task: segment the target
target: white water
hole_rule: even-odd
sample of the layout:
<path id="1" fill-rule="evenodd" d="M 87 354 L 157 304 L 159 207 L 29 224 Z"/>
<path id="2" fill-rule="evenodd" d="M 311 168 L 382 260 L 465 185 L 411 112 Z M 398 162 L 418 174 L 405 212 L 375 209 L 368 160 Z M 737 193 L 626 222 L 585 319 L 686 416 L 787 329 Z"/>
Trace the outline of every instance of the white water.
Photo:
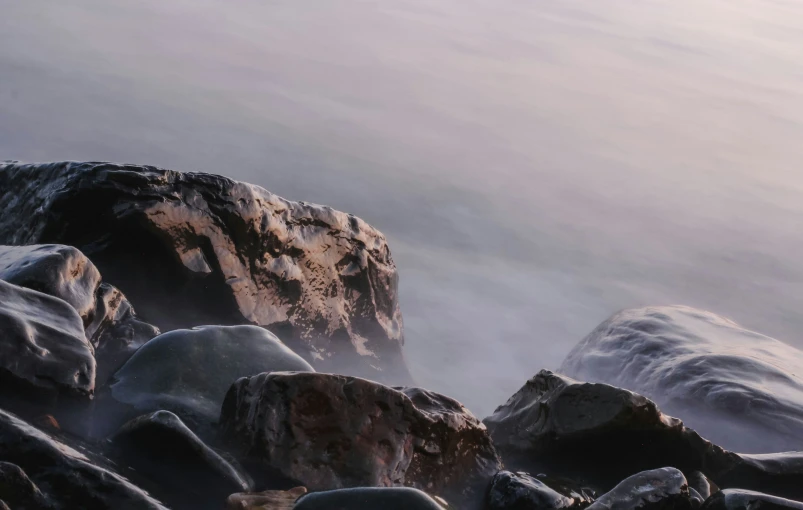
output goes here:
<path id="1" fill-rule="evenodd" d="M 615 310 L 636 305 L 678 303 L 706 308 L 801 348 L 803 338 L 803 2 L 791 0 L 397 0 L 393 2 L 330 0 L 0 0 L 0 160 L 115 160 L 218 173 L 257 183 L 288 198 L 325 203 L 361 216 L 387 233 L 400 271 L 410 366 L 421 384 L 464 400 L 479 416 L 489 413 L 541 367 L 556 368 L 572 346 Z"/>

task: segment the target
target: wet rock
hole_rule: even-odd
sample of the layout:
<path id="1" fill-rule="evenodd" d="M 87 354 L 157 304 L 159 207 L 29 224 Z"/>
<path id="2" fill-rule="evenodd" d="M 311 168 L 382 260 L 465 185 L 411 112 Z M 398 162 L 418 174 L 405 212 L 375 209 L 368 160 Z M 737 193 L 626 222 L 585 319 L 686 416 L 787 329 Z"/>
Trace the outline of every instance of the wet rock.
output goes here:
<path id="1" fill-rule="evenodd" d="M 279 490 L 271 490 L 255 493 L 238 493 L 230 495 L 226 501 L 226 510 L 289 510 L 293 508 L 297 500 L 307 492 L 306 487 L 298 487 L 285 491 Z"/>
<path id="2" fill-rule="evenodd" d="M 694 489 L 701 497 L 704 501 L 719 490 L 715 483 L 706 477 L 705 474 L 699 471 L 695 471 L 688 475 L 687 479 L 690 489 Z"/>
<path id="3" fill-rule="evenodd" d="M 786 497 L 796 498 L 803 493 L 803 453 L 751 455 L 728 452 L 704 439 L 677 419 L 664 415 L 652 401 L 640 395 L 605 384 L 579 382 L 567 377 L 543 370 L 529 381 L 491 416 L 484 421 L 507 466 L 512 468 L 561 475 L 606 490 L 622 479 L 638 472 L 669 466 L 687 472 L 702 471 L 721 487 L 761 488 Z"/>
<path id="4" fill-rule="evenodd" d="M 19 286 L 35 290 L 64 300 L 76 310 L 82 319 L 86 335 L 96 350 L 95 356 L 98 361 L 98 379 L 101 383 L 128 358 L 136 349 L 159 333 L 157 328 L 140 320 L 129 302 L 118 289 L 101 281 L 100 272 L 86 256 L 74 247 L 61 245 L 32 245 L 28 246 L 0 246 L 0 279 Z"/>
<path id="5" fill-rule="evenodd" d="M 221 416 L 221 430 L 231 448 L 247 461 L 276 469 L 289 478 L 298 480 L 313 491 L 364 486 L 412 486 L 456 502 L 462 509 L 470 502 L 481 502 L 490 480 L 500 468 L 500 462 L 484 426 L 455 400 L 418 389 L 394 389 L 364 379 L 328 374 L 306 373 L 272 373 L 241 379 L 232 386 L 223 405 Z"/>
<path id="6" fill-rule="evenodd" d="M 604 322 L 575 347 L 563 363 L 560 372 L 586 381 L 606 383 L 635 391 L 653 400 L 667 413 L 683 417 L 686 424 L 721 446 L 741 452 L 777 452 L 803 449 L 803 352 L 777 340 L 745 329 L 729 320 L 711 313 L 683 306 L 665 306 L 627 310 L 619 313 Z"/>
<path id="7" fill-rule="evenodd" d="M 437 502 L 422 491 L 410 488 L 372 488 L 360 487 L 312 493 L 301 498 L 293 508 L 297 510 L 402 510 L 444 510 Z"/>
<path id="8" fill-rule="evenodd" d="M 0 498 L 16 509 L 14 510 L 43 510 L 52 509 L 53 505 L 48 499 L 30 479 L 27 475 L 19 466 L 6 462 L 0 462 Z"/>
<path id="9" fill-rule="evenodd" d="M 32 482 L 43 491 L 57 509 L 110 510 L 166 510 L 160 503 L 116 473 L 94 464 L 87 456 L 45 433 L 29 425 L 15 416 L 0 410 L 0 458 L 5 462 L 16 465 L 25 472 Z M 9 504 L 14 505 L 5 495 L 0 495 Z"/>
<path id="10" fill-rule="evenodd" d="M 210 501 L 224 501 L 232 492 L 249 491 L 252 487 L 247 475 L 241 472 L 205 444 L 174 414 L 167 411 L 159 411 L 137 418 L 124 425 L 111 439 L 120 459 L 140 473 L 157 482 L 164 492 L 157 495 L 174 509 L 183 508 L 191 509 L 202 508 Z"/>
<path id="11" fill-rule="evenodd" d="M 7 244 L 61 243 L 76 246 L 96 264 L 107 281 L 124 290 L 147 320 L 164 330 L 207 324 L 255 324 L 270 328 L 321 371 L 348 373 L 405 385 L 410 378 L 402 356 L 402 321 L 397 298 L 397 272 L 384 236 L 358 218 L 323 206 L 287 201 L 259 187 L 212 175 L 175 172 L 152 167 L 103 163 L 60 163 L 36 165 L 0 164 L 0 242 Z"/>
<path id="12" fill-rule="evenodd" d="M 564 484 L 556 483 L 551 483 L 547 480 L 541 479 L 522 472 L 514 473 L 507 471 L 501 471 L 494 477 L 492 485 L 488 495 L 488 510 L 536 510 L 565 509 L 580 510 L 591 504 L 594 500 L 593 493 L 590 489 L 580 488 L 571 489 Z"/>
<path id="13" fill-rule="evenodd" d="M 267 330 L 254 326 L 204 326 L 186 330 L 176 330 L 161 335 L 147 343 L 115 374 L 111 386 L 111 396 L 114 401 L 127 406 L 119 410 L 120 416 L 128 417 L 158 410 L 169 410 L 180 416 L 190 428 L 206 437 L 212 424 L 217 422 L 223 400 L 232 383 L 240 378 L 268 371 L 313 371 L 312 367 Z M 121 421 L 118 416 L 105 416 L 105 420 L 112 424 Z"/>
<path id="14" fill-rule="evenodd" d="M 701 509 L 706 510 L 803 510 L 803 502 L 795 501 L 753 491 L 733 489 L 725 489 L 708 498 Z"/>
<path id="15" fill-rule="evenodd" d="M 603 495 L 587 509 L 591 510 L 691 510 L 692 504 L 688 485 L 684 476 L 679 470 L 672 468 L 662 468 L 639 473 L 624 480 L 609 492 Z"/>

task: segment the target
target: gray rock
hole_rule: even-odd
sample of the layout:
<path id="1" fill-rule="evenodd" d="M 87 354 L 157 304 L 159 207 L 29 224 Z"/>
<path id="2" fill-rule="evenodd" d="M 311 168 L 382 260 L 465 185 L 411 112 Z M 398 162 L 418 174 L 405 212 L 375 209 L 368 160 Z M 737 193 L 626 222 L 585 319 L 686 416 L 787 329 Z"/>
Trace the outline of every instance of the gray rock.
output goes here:
<path id="1" fill-rule="evenodd" d="M 578 487 L 571 489 L 564 484 L 554 484 L 544 477 L 534 477 L 522 472 L 514 473 L 507 471 L 500 471 L 494 478 L 488 497 L 488 510 L 538 510 L 563 509 L 580 510 L 594 502 L 593 490 Z"/>
<path id="2" fill-rule="evenodd" d="M 40 490 L 19 466 L 6 462 L 0 462 L 0 498 L 8 502 L 17 510 L 46 510 L 54 508 L 53 504 Z"/>
<path id="3" fill-rule="evenodd" d="M 682 472 L 673 468 L 663 468 L 642 472 L 627 478 L 609 492 L 603 495 L 587 509 L 591 510 L 691 510 L 692 504 L 688 484 Z"/>
<path id="4" fill-rule="evenodd" d="M 719 489 L 714 482 L 713 482 L 703 473 L 699 471 L 694 471 L 686 477 L 690 488 L 695 490 L 701 497 L 703 501 L 709 498 L 713 494 L 720 490 Z"/>
<path id="5" fill-rule="evenodd" d="M 795 501 L 753 491 L 733 489 L 725 489 L 708 498 L 702 508 L 704 510 L 803 510 L 803 502 Z"/>
<path id="6" fill-rule="evenodd" d="M 667 413 L 683 417 L 686 424 L 721 446 L 741 452 L 777 452 L 803 449 L 803 357 L 803 352 L 777 340 L 745 329 L 729 320 L 711 313 L 683 306 L 666 306 L 627 310 L 619 313 L 604 322 L 575 347 L 563 363 L 561 372 L 585 381 L 605 383 L 635 391 L 653 400 Z"/>
<path id="7" fill-rule="evenodd" d="M 371 488 L 361 487 L 312 493 L 302 497 L 292 509 L 297 510 L 444 510 L 437 502 L 422 491 L 410 488 Z"/>
<path id="8" fill-rule="evenodd" d="M 16 245 L 43 243 L 61 243 L 75 246 L 93 260 L 107 281 L 122 289 L 136 305 L 143 317 L 163 330 L 191 327 L 200 324 L 252 324 L 268 327 L 320 370 L 348 373 L 405 385 L 410 379 L 402 354 L 402 321 L 397 298 L 397 272 L 384 236 L 359 218 L 323 206 L 287 201 L 259 187 L 208 174 L 174 172 L 146 166 L 70 162 L 38 165 L 0 164 L 0 243 Z"/>
<path id="9" fill-rule="evenodd" d="M 412 486 L 457 503 L 460 508 L 482 503 L 488 484 L 501 465 L 485 428 L 473 415 L 454 400 L 419 389 L 398 390 L 358 378 L 318 373 L 272 373 L 242 379 L 233 385 L 224 402 L 220 420 L 222 432 L 229 445 L 242 459 L 276 469 L 285 476 L 298 481 L 312 490 L 323 490 L 364 486 Z"/>

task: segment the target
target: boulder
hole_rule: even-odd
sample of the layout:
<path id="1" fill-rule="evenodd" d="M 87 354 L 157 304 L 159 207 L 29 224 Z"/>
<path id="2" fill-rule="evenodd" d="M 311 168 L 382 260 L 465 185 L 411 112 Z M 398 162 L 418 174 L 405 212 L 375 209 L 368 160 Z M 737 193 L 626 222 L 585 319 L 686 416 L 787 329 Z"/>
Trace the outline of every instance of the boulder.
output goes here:
<path id="1" fill-rule="evenodd" d="M 795 501 L 753 491 L 733 489 L 726 489 L 716 493 L 706 500 L 702 508 L 704 510 L 803 510 L 803 502 Z"/>
<path id="2" fill-rule="evenodd" d="M 360 487 L 312 493 L 302 497 L 293 508 L 297 510 L 432 510 L 444 510 L 437 502 L 425 493 L 419 490 L 404 487 L 400 488 L 392 488 Z"/>
<path id="3" fill-rule="evenodd" d="M 290 510 L 294 507 L 296 500 L 308 492 L 305 487 L 298 487 L 288 490 L 271 490 L 255 493 L 236 493 L 229 496 L 226 501 L 226 510 Z"/>
<path id="4" fill-rule="evenodd" d="M 15 465 L 26 473 L 32 484 L 42 490 L 57 510 L 81 509 L 86 510 L 166 510 L 160 503 L 119 475 L 104 467 L 99 466 L 85 454 L 33 427 L 11 414 L 0 410 L 0 459 L 7 463 Z M 15 504 L 4 494 L 0 494 L 0 498 L 10 504 Z M 29 492 L 31 487 L 25 482 Z"/>
<path id="5" fill-rule="evenodd" d="M 132 306 L 120 291 L 107 283 L 102 283 L 100 273 L 94 265 L 82 252 L 70 246 L 58 245 L 31 245 L 27 246 L 0 246 L 0 279 L 19 286 L 35 290 L 62 299 L 73 307 L 82 318 L 87 339 L 95 346 L 98 363 L 98 380 L 103 381 L 123 363 L 142 344 L 159 334 L 158 328 L 139 320 Z"/>
<path id="6" fill-rule="evenodd" d="M 554 482 L 543 476 L 535 477 L 523 472 L 514 473 L 509 471 L 500 471 L 494 478 L 488 496 L 488 510 L 538 510 L 561 509 L 581 510 L 591 504 L 594 500 L 593 491 L 585 488 L 570 488 L 564 483 Z"/>
<path id="7" fill-rule="evenodd" d="M 590 510 L 691 510 L 692 502 L 688 485 L 683 473 L 673 468 L 662 468 L 653 470 L 642 472 L 627 478 L 609 492 L 603 495 L 587 508 Z"/>
<path id="8" fill-rule="evenodd" d="M 15 510 L 46 510 L 54 508 L 53 504 L 49 500 L 31 480 L 23 470 L 17 465 L 6 462 L 0 462 L 0 498 L 13 506 Z"/>
<path id="9" fill-rule="evenodd" d="M 102 395 L 103 409 L 108 399 L 125 406 L 105 415 L 103 419 L 110 425 L 139 414 L 161 410 L 169 410 L 180 416 L 190 428 L 205 437 L 209 435 L 210 426 L 217 422 L 223 400 L 232 383 L 243 377 L 271 371 L 313 371 L 312 367 L 267 330 L 254 326 L 204 326 L 186 330 L 175 330 L 156 337 L 141 348 L 113 377 L 110 387 L 110 395 Z"/>
<path id="10" fill-rule="evenodd" d="M 701 497 L 703 501 L 709 498 L 713 494 L 719 491 L 719 488 L 703 473 L 699 471 L 694 471 L 686 477 L 690 488 L 697 492 Z"/>
<path id="11" fill-rule="evenodd" d="M 683 306 L 664 306 L 628 310 L 618 313 L 600 325 L 572 350 L 561 367 L 561 372 L 582 380 L 605 383 L 635 391 L 653 400 L 668 414 L 683 417 L 686 424 L 722 447 L 743 452 L 777 452 L 803 449 L 803 357 L 803 352 L 777 340 L 743 328 L 729 320 L 711 313 Z"/>
<path id="12" fill-rule="evenodd" d="M 158 485 L 160 491 L 157 495 L 172 508 L 192 510 L 209 507 L 217 509 L 231 493 L 252 490 L 251 482 L 248 477 L 205 444 L 191 431 L 182 422 L 176 415 L 167 411 L 159 411 L 137 418 L 124 425 L 110 440 L 117 454 L 115 458 L 129 466 Z"/>
<path id="13" fill-rule="evenodd" d="M 93 260 L 107 281 L 124 290 L 147 320 L 165 331 L 211 323 L 227 325 L 250 324 L 268 327 L 321 371 L 348 373 L 405 385 L 411 379 L 402 356 L 402 321 L 397 298 L 397 272 L 384 236 L 357 217 L 322 206 L 285 200 L 259 187 L 215 175 L 176 172 L 147 166 L 71 162 L 29 165 L 0 163 L 0 244 L 62 243 L 75 246 Z"/>
<path id="14" fill-rule="evenodd" d="M 606 491 L 620 480 L 635 473 L 668 466 L 688 473 L 702 471 L 719 486 L 769 490 L 785 497 L 796 498 L 803 494 L 803 453 L 752 455 L 731 453 L 704 439 L 678 419 L 664 415 L 652 401 L 640 395 L 605 384 L 580 382 L 543 369 L 484 421 L 507 466 L 517 469 L 543 471 L 575 479 Z"/>
<path id="15" fill-rule="evenodd" d="M 396 389 L 358 378 L 320 373 L 272 373 L 241 379 L 232 386 L 223 405 L 220 422 L 222 434 L 231 449 L 245 461 L 276 469 L 284 476 L 299 481 L 312 490 L 324 490 L 365 486 L 372 487 L 411 486 L 456 502 L 461 509 L 482 501 L 491 479 L 502 466 L 484 426 L 468 411 L 453 399 L 418 389 Z"/>

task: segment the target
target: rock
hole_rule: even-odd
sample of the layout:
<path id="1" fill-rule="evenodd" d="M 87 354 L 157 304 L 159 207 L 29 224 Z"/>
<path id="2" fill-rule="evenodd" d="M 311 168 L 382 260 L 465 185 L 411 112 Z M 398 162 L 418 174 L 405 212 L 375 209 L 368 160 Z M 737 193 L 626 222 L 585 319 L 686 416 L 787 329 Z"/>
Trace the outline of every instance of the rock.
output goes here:
<path id="1" fill-rule="evenodd" d="M 679 470 L 672 468 L 662 468 L 639 473 L 624 480 L 609 492 L 603 495 L 587 509 L 591 510 L 691 510 L 692 504 L 688 485 L 685 477 Z"/>
<path id="2" fill-rule="evenodd" d="M 708 510 L 803 510 L 803 502 L 795 501 L 765 494 L 746 490 L 730 489 L 725 489 L 708 498 L 702 508 Z"/>
<path id="3" fill-rule="evenodd" d="M 200 324 L 252 324 L 268 327 L 321 371 L 347 373 L 404 385 L 411 379 L 402 356 L 402 321 L 397 298 L 397 273 L 384 235 L 358 218 L 323 206 L 287 201 L 259 187 L 212 175 L 176 172 L 145 166 L 69 162 L 37 165 L 0 164 L 0 244 L 62 243 L 75 246 L 92 259 L 107 281 L 124 290 L 147 320 L 164 330 L 191 327 Z"/>
<path id="4" fill-rule="evenodd" d="M 58 510 L 81 509 L 86 510 L 166 510 L 160 503 L 116 473 L 94 464 L 87 456 L 24 422 L 15 416 L 0 410 L 0 459 L 17 466 L 27 474 L 33 484 L 43 490 Z M 13 505 L 6 495 L 0 495 L 3 500 Z"/>
<path id="5" fill-rule="evenodd" d="M 728 452 L 704 439 L 677 419 L 664 415 L 652 401 L 640 395 L 605 384 L 579 382 L 543 369 L 484 422 L 509 468 L 555 473 L 606 490 L 623 478 L 639 472 L 669 466 L 687 472 L 702 471 L 719 486 L 769 490 L 782 496 L 793 498 L 803 496 L 803 453 L 751 455 Z"/>
<path id="6" fill-rule="evenodd" d="M 803 449 L 803 357 L 803 352 L 777 340 L 745 329 L 729 320 L 711 313 L 682 306 L 663 306 L 622 311 L 604 322 L 575 347 L 563 363 L 560 372 L 586 381 L 601 382 L 629 389 L 650 398 L 669 414 L 683 417 L 686 424 L 721 446 L 741 452 L 777 452 Z"/>
<path id="7" fill-rule="evenodd" d="M 688 475 L 687 479 L 690 489 L 694 489 L 701 497 L 704 502 L 708 498 L 713 494 L 719 491 L 718 487 L 700 471 L 696 471 Z"/>
<path id="8" fill-rule="evenodd" d="M 410 488 L 390 488 L 360 487 L 312 493 L 301 498 L 293 508 L 297 510 L 444 510 L 437 502 L 422 491 Z"/>
<path id="9" fill-rule="evenodd" d="M 484 426 L 455 400 L 418 389 L 399 390 L 358 378 L 320 373 L 272 373 L 241 379 L 232 386 L 223 404 L 220 423 L 222 434 L 233 451 L 247 462 L 272 467 L 290 479 L 298 480 L 313 491 L 365 486 L 412 486 L 457 502 L 462 509 L 471 502 L 481 502 L 490 480 L 501 466 Z"/>
<path id="10" fill-rule="evenodd" d="M 0 280 L 31 289 L 62 299 L 71 305 L 82 318 L 87 338 L 95 348 L 99 367 L 98 380 L 103 381 L 125 361 L 136 349 L 159 333 L 157 328 L 140 320 L 131 305 L 120 291 L 107 283 L 102 283 L 100 273 L 91 261 L 75 247 L 60 245 L 31 245 L 27 246 L 0 246 Z"/>
<path id="11" fill-rule="evenodd" d="M 112 399 L 131 408 L 119 411 L 127 419 L 134 415 L 160 410 L 169 410 L 179 415 L 190 428 L 204 436 L 208 436 L 210 426 L 217 422 L 223 400 L 232 383 L 240 378 L 268 371 L 313 371 L 312 367 L 267 330 L 254 326 L 204 326 L 186 330 L 176 330 L 161 335 L 147 343 L 114 375 L 110 386 Z M 108 416 L 106 420 L 111 424 L 118 423 L 121 418 Z"/>
<path id="12" fill-rule="evenodd" d="M 252 490 L 251 482 L 246 474 L 242 473 L 205 444 L 174 414 L 167 411 L 158 411 L 137 418 L 124 425 L 111 439 L 114 447 L 119 453 L 117 458 L 124 460 L 125 464 L 157 483 L 163 491 L 157 495 L 173 509 L 184 508 L 192 510 L 206 506 L 212 501 L 223 502 L 231 493 Z"/>
<path id="13" fill-rule="evenodd" d="M 276 490 L 270 490 L 257 493 L 238 493 L 230 495 L 226 501 L 226 510 L 289 510 L 293 508 L 297 499 L 307 493 L 306 487 L 297 487 L 286 491 Z"/>
<path id="14" fill-rule="evenodd" d="M 6 462 L 0 462 L 0 498 L 13 506 L 15 510 L 43 510 L 52 509 L 53 505 L 34 483 L 29 478 L 25 472 L 17 465 Z"/>
<path id="15" fill-rule="evenodd" d="M 581 488 L 573 490 L 559 484 L 555 486 L 546 481 L 522 472 L 514 473 L 507 471 L 500 471 L 494 478 L 488 497 L 488 510 L 536 510 L 565 509 L 580 510 L 594 502 L 593 491 Z"/>

